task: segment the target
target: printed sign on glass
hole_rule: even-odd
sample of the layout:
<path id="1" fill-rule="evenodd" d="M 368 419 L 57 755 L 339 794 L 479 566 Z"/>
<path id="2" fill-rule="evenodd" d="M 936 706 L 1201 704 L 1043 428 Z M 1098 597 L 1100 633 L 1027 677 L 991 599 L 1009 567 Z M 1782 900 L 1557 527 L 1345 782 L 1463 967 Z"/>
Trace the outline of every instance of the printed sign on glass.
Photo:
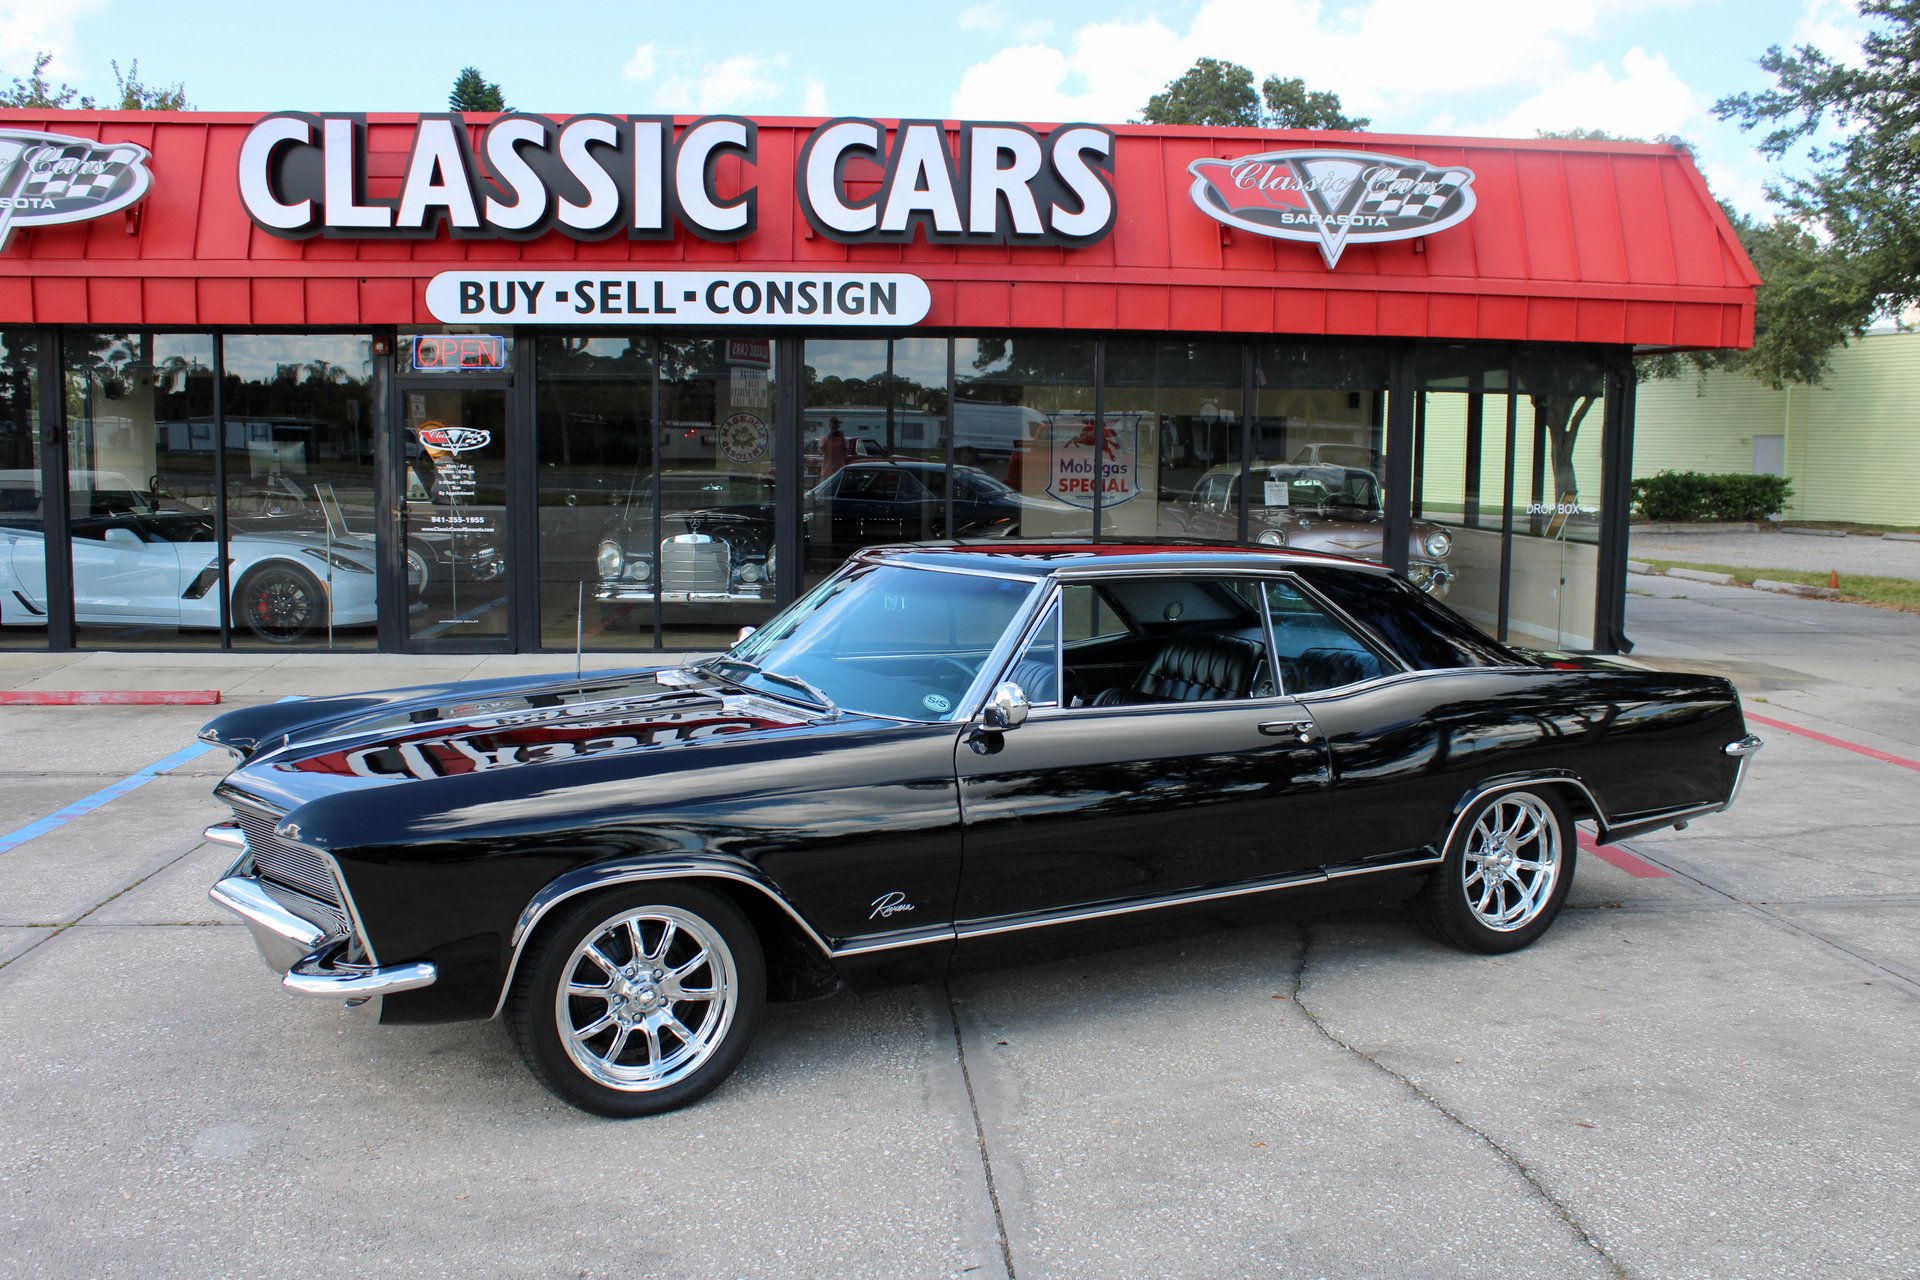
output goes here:
<path id="1" fill-rule="evenodd" d="M 0 128 L 0 250 L 16 228 L 81 222 L 127 208 L 144 198 L 151 184 L 150 153 L 142 146 L 124 142 L 104 143 L 66 135 Z"/>
<path id="2" fill-rule="evenodd" d="M 1200 210 L 1221 223 L 1259 235 L 1318 244 L 1328 268 L 1333 268 L 1349 245 L 1402 240 L 1428 235 L 1463 222 L 1474 210 L 1473 171 L 1457 166 L 1432 166 L 1418 160 L 1370 152 L 1335 150 L 1297 150 L 1265 153 L 1231 159 L 1202 159 L 1187 166 L 1195 179 L 1189 195 Z"/>

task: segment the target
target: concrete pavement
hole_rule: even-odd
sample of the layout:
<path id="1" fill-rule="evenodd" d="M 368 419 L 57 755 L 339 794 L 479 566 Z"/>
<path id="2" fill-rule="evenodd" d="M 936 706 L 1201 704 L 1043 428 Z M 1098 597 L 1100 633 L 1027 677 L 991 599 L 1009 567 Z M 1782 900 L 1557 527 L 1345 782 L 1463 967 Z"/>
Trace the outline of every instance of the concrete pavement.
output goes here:
<path id="1" fill-rule="evenodd" d="M 1908 1276 L 1920 1271 L 1920 1099 L 1913 1064 L 1920 1059 L 1920 772 L 1809 737 L 1762 727 L 1767 741 L 1735 810 L 1632 846 L 1662 877 L 1582 858 L 1570 910 L 1541 944 L 1511 957 L 1472 958 L 1427 942 L 1387 903 L 1306 916 L 1279 908 L 1249 928 L 1144 936 L 1130 948 L 959 974 L 944 985 L 776 1007 L 742 1070 L 703 1105 L 626 1125 L 585 1118 L 539 1090 L 493 1024 L 381 1029 L 361 1014 L 285 997 L 205 890 L 225 860 L 196 833 L 222 811 L 207 793 L 223 762 L 204 755 L 0 858 L 0 1275 L 288 1275 L 320 1269 L 369 1275 L 1322 1276 Z M 1920 761 L 1920 616 L 1636 577 L 1627 627 L 1642 660 L 1731 674 L 1755 715 Z M 206 708 L 1 708 L 0 830 L 43 816 L 179 748 Z M 567 659 L 222 658 L 0 654 L 0 687 L 222 687 L 236 700 L 444 678 L 464 671 L 566 667 Z"/>

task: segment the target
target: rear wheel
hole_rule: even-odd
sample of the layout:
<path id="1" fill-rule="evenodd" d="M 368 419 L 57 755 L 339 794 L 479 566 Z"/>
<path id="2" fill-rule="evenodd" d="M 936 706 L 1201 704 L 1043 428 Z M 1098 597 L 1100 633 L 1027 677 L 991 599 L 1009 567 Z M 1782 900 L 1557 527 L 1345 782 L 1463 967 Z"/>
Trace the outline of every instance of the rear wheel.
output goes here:
<path id="1" fill-rule="evenodd" d="M 235 594 L 236 615 L 260 638 L 273 644 L 288 644 L 297 642 L 325 623 L 325 592 L 316 578 L 295 566 L 274 564 L 257 569 L 241 582 Z"/>
<path id="2" fill-rule="evenodd" d="M 1466 950 L 1489 954 L 1515 951 L 1532 943 L 1549 928 L 1563 906 L 1573 879 L 1577 854 L 1572 816 L 1556 790 L 1506 790 L 1477 800 L 1458 825 L 1443 862 L 1431 875 L 1425 888 L 1408 903 L 1418 923 L 1436 938 Z"/>
<path id="3" fill-rule="evenodd" d="M 717 893 L 694 885 L 643 883 L 596 895 L 570 908 L 524 955 L 509 1007 L 508 1028 L 524 1060 L 541 1083 L 569 1104 L 602 1115 L 625 1118 L 659 1113 L 690 1104 L 714 1088 L 739 1064 L 758 1026 L 765 1003 L 766 978 L 762 948 L 750 924 L 734 903 Z"/>

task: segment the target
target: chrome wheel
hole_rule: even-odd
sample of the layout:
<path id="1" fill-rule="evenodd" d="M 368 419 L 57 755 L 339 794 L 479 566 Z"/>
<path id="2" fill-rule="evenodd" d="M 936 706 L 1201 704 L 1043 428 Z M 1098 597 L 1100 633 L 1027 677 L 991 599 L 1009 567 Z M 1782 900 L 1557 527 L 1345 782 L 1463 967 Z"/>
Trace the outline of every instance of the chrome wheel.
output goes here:
<path id="1" fill-rule="evenodd" d="M 674 906 L 656 905 L 616 912 L 589 930 L 564 963 L 564 981 L 556 986 L 552 1015 L 567 1057 L 580 1072 L 607 1088 L 629 1092 L 652 1091 L 672 1086 L 696 1072 L 723 1042 L 734 1020 L 741 987 L 732 952 L 717 929 L 697 915 Z"/>
<path id="2" fill-rule="evenodd" d="M 1500 796 L 1483 808 L 1468 833 L 1460 866 L 1467 906 L 1479 923 L 1497 932 L 1510 932 L 1531 925 L 1552 898 L 1561 864 L 1562 827 L 1547 801 L 1526 792 L 1514 792 Z"/>

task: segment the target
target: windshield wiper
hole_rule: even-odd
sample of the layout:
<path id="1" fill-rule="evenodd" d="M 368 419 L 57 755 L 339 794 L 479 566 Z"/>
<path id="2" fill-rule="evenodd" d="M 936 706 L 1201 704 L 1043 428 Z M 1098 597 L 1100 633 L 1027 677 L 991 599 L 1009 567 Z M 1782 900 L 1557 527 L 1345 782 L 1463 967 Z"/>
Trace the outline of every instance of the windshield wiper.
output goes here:
<path id="1" fill-rule="evenodd" d="M 766 680 L 786 685 L 802 692 L 807 698 L 826 711 L 830 718 L 837 718 L 840 713 L 835 703 L 816 686 L 802 678 L 778 672 L 768 671 L 752 661 L 723 655 L 719 657 L 705 660 L 694 664 L 697 669 L 704 670 L 723 666 L 740 668 L 752 674 L 760 675 Z"/>

